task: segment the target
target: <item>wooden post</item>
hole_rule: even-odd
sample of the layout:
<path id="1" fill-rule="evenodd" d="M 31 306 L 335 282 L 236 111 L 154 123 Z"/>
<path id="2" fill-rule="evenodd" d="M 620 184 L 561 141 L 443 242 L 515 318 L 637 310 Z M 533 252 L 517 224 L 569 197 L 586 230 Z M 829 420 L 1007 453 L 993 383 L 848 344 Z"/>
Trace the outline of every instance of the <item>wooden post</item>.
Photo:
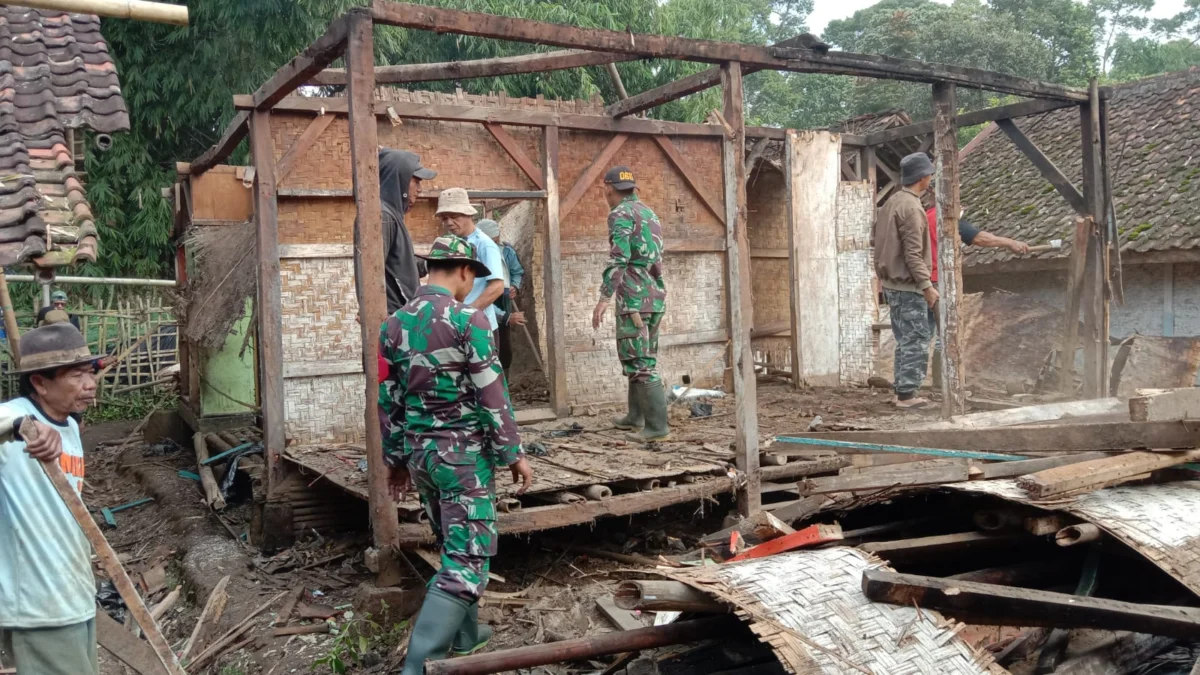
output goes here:
<path id="1" fill-rule="evenodd" d="M 278 221 L 277 187 L 274 171 L 275 162 L 272 138 L 270 134 L 270 112 L 256 110 L 250 117 L 250 143 L 255 169 L 254 209 L 257 233 L 258 271 L 258 354 L 264 441 L 268 470 L 268 503 L 278 501 L 285 474 L 282 457 L 286 442 L 282 345 L 282 321 L 280 263 L 278 248 Z M 200 410 L 198 400 L 195 409 Z"/>
<path id="2" fill-rule="evenodd" d="M 19 345 L 20 336 L 4 270 L 0 267 L 0 308 L 3 312 L 3 318 L 8 346 L 10 350 L 14 367 L 18 369 L 20 356 Z"/>
<path id="3" fill-rule="evenodd" d="M 736 462 L 745 479 L 737 489 L 738 514 L 745 517 L 761 510 L 761 478 L 758 453 L 756 382 L 750 332 L 753 324 L 752 292 L 747 224 L 747 204 L 742 72 L 740 62 L 722 63 L 721 77 L 724 96 L 724 119 L 733 131 L 732 137 L 725 137 L 723 145 L 727 246 L 727 282 L 731 343 L 733 388 L 736 399 Z"/>
<path id="4" fill-rule="evenodd" d="M 546 373 L 549 385 L 551 407 L 559 417 L 569 416 L 566 366 L 567 352 L 565 321 L 565 299 L 562 276 L 562 258 L 560 234 L 559 161 L 559 127 L 547 125 L 544 129 L 543 166 L 546 197 L 546 225 L 543 233 L 544 259 L 543 280 L 544 284 L 546 343 Z"/>
<path id="5" fill-rule="evenodd" d="M 378 159 L 377 125 L 373 110 L 374 95 L 373 25 L 368 15 L 356 14 L 351 19 L 345 56 L 349 75 L 348 99 L 353 188 L 357 215 L 354 234 L 354 256 L 356 285 L 362 340 L 362 354 L 365 385 L 365 449 L 368 465 L 368 492 L 374 545 L 379 552 L 378 585 L 391 585 L 399 581 L 399 563 L 391 552 L 399 539 L 397 509 L 388 492 L 388 468 L 384 462 L 378 410 L 379 387 L 378 382 L 379 328 L 386 319 L 386 295 L 384 285 L 384 245 L 382 239 L 381 210 Z"/>
<path id="6" fill-rule="evenodd" d="M 1080 106 L 1080 117 L 1083 159 L 1083 190 L 1086 209 L 1093 222 L 1088 231 L 1083 288 L 1084 332 L 1082 342 L 1084 350 L 1083 393 L 1085 397 L 1098 398 L 1103 396 L 1107 378 L 1105 374 L 1108 370 L 1108 330 L 1106 293 L 1107 283 L 1107 252 L 1103 236 L 1106 219 L 1104 198 L 1100 122 L 1100 105 L 1097 81 L 1093 79 L 1089 88 L 1089 102 Z"/>
<path id="7" fill-rule="evenodd" d="M 960 210 L 957 129 L 955 121 L 956 103 L 955 85 L 940 83 L 933 85 L 936 200 L 937 205 L 938 266 L 939 272 L 938 289 L 940 300 L 936 308 L 942 345 L 941 355 L 942 371 L 942 416 L 946 419 L 965 411 L 961 350 L 959 343 L 960 329 L 958 307 L 961 291 L 961 259 L 958 226 Z"/>

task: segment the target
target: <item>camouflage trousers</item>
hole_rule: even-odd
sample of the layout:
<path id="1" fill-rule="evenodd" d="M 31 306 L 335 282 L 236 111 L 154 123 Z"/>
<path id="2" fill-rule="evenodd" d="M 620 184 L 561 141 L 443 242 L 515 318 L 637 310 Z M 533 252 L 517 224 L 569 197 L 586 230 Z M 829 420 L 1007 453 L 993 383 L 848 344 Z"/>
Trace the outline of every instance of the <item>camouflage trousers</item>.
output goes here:
<path id="1" fill-rule="evenodd" d="M 497 551 L 498 535 L 495 524 L 496 514 L 492 460 L 484 453 L 470 453 L 476 459 L 474 464 L 458 465 L 446 463 L 435 450 L 416 450 L 411 456 L 408 463 L 417 490 L 441 549 L 441 568 L 430 583 L 445 592 L 471 602 L 479 600 L 487 584 L 490 559 Z"/>
<path id="2" fill-rule="evenodd" d="M 616 340 L 618 357 L 622 365 L 624 374 L 632 382 L 657 382 L 661 379 L 657 369 L 657 356 L 659 333 L 663 312 L 616 314 Z"/>
<path id="3" fill-rule="evenodd" d="M 895 340 L 894 365 L 894 390 L 898 395 L 912 393 L 919 389 L 926 375 L 929 359 L 929 346 L 933 334 L 934 316 L 922 293 L 889 289 L 883 291 L 888 305 L 893 336 Z"/>

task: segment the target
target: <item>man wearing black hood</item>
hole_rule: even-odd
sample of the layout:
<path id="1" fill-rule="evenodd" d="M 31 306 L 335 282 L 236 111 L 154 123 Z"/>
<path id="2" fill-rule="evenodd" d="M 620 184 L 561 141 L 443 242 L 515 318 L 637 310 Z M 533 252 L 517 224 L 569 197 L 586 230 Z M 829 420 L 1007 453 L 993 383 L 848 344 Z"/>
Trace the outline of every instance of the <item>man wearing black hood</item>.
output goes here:
<path id="1" fill-rule="evenodd" d="M 412 298 L 420 284 L 421 275 L 411 238 L 405 224 L 405 215 L 412 207 L 419 190 L 420 181 L 435 178 L 438 173 L 422 166 L 418 155 L 408 151 L 380 148 L 379 154 L 380 192 L 382 204 L 382 222 L 385 257 L 384 261 L 388 314 L 393 314 Z"/>

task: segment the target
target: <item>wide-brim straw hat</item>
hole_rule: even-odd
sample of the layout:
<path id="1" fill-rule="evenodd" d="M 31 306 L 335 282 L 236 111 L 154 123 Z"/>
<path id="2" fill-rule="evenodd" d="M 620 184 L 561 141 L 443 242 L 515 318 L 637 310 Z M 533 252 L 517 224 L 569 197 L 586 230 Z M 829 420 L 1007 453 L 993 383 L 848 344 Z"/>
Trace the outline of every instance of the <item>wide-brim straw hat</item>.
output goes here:
<path id="1" fill-rule="evenodd" d="M 463 188 L 450 188 L 442 191 L 439 195 L 437 209 L 435 215 L 440 215 L 444 213 L 451 213 L 472 216 L 478 213 L 477 209 L 471 205 L 467 191 Z"/>
<path id="2" fill-rule="evenodd" d="M 21 336 L 20 341 L 20 369 L 15 372 L 22 374 L 51 370 L 85 364 L 96 364 L 98 359 L 90 353 L 84 336 L 71 323 L 55 323 L 36 328 Z"/>

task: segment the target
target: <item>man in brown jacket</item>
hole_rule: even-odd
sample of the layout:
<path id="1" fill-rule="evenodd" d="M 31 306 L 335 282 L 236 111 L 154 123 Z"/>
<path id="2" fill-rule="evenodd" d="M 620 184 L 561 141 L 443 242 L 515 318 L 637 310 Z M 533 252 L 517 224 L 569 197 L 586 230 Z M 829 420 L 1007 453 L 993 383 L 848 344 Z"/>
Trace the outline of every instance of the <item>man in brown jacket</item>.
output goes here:
<path id="1" fill-rule="evenodd" d="M 934 171 L 934 166 L 926 154 L 919 152 L 904 157 L 900 164 L 903 188 L 889 198 L 878 212 L 872 236 L 875 266 L 889 309 L 892 331 L 895 339 L 894 376 L 895 405 L 901 408 L 916 408 L 927 404 L 929 400 L 915 396 L 927 372 L 929 348 L 934 322 L 932 313 L 939 296 L 931 278 L 933 261 L 929 226 L 920 196 L 929 188 Z"/>

